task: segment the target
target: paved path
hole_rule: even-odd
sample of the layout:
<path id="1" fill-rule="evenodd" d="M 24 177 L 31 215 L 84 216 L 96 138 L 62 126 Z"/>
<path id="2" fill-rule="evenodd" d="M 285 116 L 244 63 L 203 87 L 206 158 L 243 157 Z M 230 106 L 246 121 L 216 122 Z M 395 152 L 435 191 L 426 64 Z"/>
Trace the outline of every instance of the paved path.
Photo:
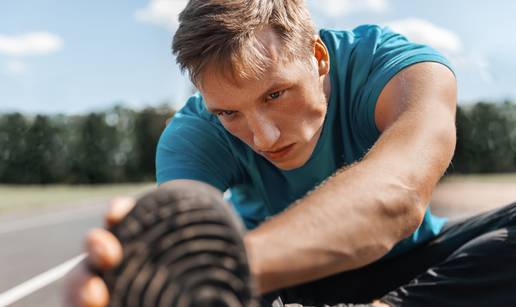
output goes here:
<path id="1" fill-rule="evenodd" d="M 452 218 L 458 218 L 470 216 L 474 214 L 496 208 L 511 203 L 516 202 L 516 182 L 497 182 L 493 181 L 489 182 L 469 181 L 449 181 L 442 184 L 433 192 L 432 210 L 436 215 L 449 216 Z"/>
<path id="2" fill-rule="evenodd" d="M 37 215 L 32 215 L 0 222 L 0 263 L 0 294 L 31 279 L 36 276 L 67 261 L 82 253 L 82 239 L 89 228 L 101 226 L 102 215 L 108 203 L 100 203 L 81 208 Z M 32 306 L 61 306 L 61 289 L 65 280 L 53 283 L 9 306 L 27 307 Z"/>

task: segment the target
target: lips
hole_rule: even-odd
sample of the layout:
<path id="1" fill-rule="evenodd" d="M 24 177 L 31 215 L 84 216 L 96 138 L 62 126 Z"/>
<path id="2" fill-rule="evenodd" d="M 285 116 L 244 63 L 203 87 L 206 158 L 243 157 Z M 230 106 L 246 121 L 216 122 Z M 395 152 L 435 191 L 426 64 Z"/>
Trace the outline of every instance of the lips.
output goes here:
<path id="1" fill-rule="evenodd" d="M 294 144 L 290 144 L 290 145 L 285 146 L 275 151 L 262 151 L 261 154 L 270 160 L 277 160 L 282 158 L 288 154 L 291 150 Z"/>

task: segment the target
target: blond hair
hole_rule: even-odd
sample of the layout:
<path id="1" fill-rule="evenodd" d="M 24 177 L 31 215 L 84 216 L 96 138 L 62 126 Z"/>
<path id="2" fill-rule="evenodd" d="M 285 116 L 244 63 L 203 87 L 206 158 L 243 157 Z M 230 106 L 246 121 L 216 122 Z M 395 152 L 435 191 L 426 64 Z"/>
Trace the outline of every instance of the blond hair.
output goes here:
<path id="1" fill-rule="evenodd" d="M 177 57 L 177 61 L 182 71 L 188 71 L 190 78 L 194 84 L 198 85 L 204 69 L 209 65 L 213 64 L 224 73 L 234 78 L 258 78 L 270 64 L 270 56 L 267 48 L 257 37 L 260 32 L 265 29 L 272 29 L 281 43 L 283 53 L 290 60 L 308 58 L 313 49 L 315 28 L 303 0 L 190 0 L 179 16 L 179 27 L 174 36 L 172 47 L 173 52 Z"/>

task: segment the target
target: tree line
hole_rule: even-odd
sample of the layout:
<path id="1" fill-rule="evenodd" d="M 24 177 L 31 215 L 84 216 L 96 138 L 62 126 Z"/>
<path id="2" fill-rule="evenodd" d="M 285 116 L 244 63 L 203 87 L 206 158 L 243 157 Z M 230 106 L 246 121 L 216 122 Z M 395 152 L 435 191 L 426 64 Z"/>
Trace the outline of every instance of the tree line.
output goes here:
<path id="1" fill-rule="evenodd" d="M 506 101 L 502 103 L 479 102 L 473 105 L 462 106 L 457 109 L 456 123 L 457 127 L 457 143 L 454 157 L 447 173 L 501 173 L 516 172 L 516 104 L 510 101 Z"/>
<path id="2" fill-rule="evenodd" d="M 103 112 L 94 112 L 83 115 L 43 115 L 29 116 L 18 113 L 0 114 L 0 183 L 31 184 L 70 183 L 68 184 L 129 182 L 152 181 L 155 177 L 155 166 L 154 161 L 156 145 L 163 129 L 175 111 L 168 106 L 151 107 L 138 111 L 118 106 Z M 485 173 L 516 172 L 516 104 L 507 101 L 503 103 L 480 102 L 472 105 L 459 106 L 457 113 L 457 145 L 454 158 L 446 173 Z"/>
<path id="3" fill-rule="evenodd" d="M 29 184 L 70 183 L 68 184 L 130 182 L 153 181 L 155 173 L 154 158 L 157 141 L 168 120 L 173 116 L 174 110 L 165 106 L 136 111 L 118 106 L 106 111 L 73 116 L 57 115 L 46 115 L 26 116 L 19 113 L 0 114 L 0 183 Z"/>

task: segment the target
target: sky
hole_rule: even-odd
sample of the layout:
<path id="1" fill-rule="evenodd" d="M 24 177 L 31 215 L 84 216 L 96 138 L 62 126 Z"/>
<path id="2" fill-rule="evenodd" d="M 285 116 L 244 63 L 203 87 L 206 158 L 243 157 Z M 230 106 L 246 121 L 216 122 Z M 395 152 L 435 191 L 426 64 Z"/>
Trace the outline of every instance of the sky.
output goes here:
<path id="1" fill-rule="evenodd" d="M 177 26 L 177 15 L 185 5 L 185 0 L 91 0 L 87 1 L 69 0 L 0 0 L 0 112 L 57 113 L 73 114 L 107 109 L 117 104 L 138 109 L 168 103 L 177 108 L 183 105 L 192 88 L 186 76 L 180 73 L 170 49 L 172 37 Z M 387 26 L 407 36 L 410 40 L 431 45 L 448 57 L 455 69 L 459 87 L 459 103 L 466 104 L 481 100 L 500 101 L 516 98 L 516 41 L 511 31 L 516 28 L 516 2 L 507 0 L 487 1 L 456 0 L 452 1 L 368 0 L 306 0 L 317 27 L 348 30 L 365 23 Z"/>

